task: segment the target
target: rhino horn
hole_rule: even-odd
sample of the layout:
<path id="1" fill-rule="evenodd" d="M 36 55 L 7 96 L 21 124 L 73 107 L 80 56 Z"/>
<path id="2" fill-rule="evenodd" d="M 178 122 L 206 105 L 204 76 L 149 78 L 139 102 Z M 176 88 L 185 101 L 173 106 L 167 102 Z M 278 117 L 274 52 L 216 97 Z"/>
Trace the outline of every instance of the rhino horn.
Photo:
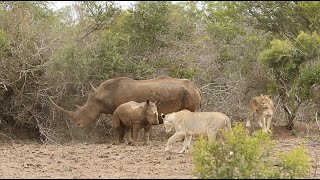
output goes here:
<path id="1" fill-rule="evenodd" d="M 96 88 L 90 83 L 90 85 L 92 89 L 93 92 L 96 92 Z"/>
<path id="2" fill-rule="evenodd" d="M 68 111 L 62 108 L 53 102 L 49 96 L 49 102 L 57 109 L 63 112 L 68 115 L 68 116 L 72 118 L 74 114 L 74 112 L 70 111 Z"/>

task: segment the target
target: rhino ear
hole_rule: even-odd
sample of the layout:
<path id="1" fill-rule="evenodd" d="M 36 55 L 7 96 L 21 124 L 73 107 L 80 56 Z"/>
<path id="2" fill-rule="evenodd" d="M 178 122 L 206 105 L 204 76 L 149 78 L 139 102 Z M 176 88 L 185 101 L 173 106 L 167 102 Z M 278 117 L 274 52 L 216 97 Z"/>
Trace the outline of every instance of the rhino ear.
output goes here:
<path id="1" fill-rule="evenodd" d="M 164 120 L 165 116 L 163 113 L 162 114 L 161 112 L 161 116 Z"/>
<path id="2" fill-rule="evenodd" d="M 157 105 L 160 105 L 161 103 L 162 102 L 158 100 L 154 103 Z"/>

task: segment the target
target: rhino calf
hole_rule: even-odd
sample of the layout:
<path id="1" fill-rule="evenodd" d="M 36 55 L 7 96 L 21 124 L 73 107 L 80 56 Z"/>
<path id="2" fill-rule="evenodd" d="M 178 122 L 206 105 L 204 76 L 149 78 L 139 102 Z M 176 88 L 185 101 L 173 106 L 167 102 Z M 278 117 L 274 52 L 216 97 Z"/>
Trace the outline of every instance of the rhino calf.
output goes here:
<path id="1" fill-rule="evenodd" d="M 156 102 L 154 103 L 149 100 L 145 101 L 147 102 L 138 103 L 134 101 L 130 101 L 123 104 L 117 107 L 112 116 L 112 124 L 114 135 L 114 139 L 113 144 L 117 145 L 118 144 L 123 141 L 124 135 L 130 145 L 131 142 L 133 146 L 137 146 L 137 142 L 140 130 L 144 127 L 144 143 L 149 145 L 149 137 L 151 130 L 151 125 L 157 125 L 159 124 L 157 107 Z M 131 131 L 132 133 L 132 139 L 131 136 Z"/>
<path id="2" fill-rule="evenodd" d="M 228 131 L 231 130 L 231 122 L 228 116 L 220 112 L 192 112 L 188 110 L 180 110 L 182 111 L 172 113 L 167 115 L 161 114 L 161 116 L 163 119 L 165 130 L 167 133 L 171 131 L 172 128 L 175 128 L 175 134 L 168 139 L 165 151 L 169 151 L 173 142 L 183 139 L 184 137 L 183 149 L 178 153 L 187 153 L 191 143 L 192 135 L 204 135 L 209 137 L 207 138 L 215 138 L 220 128 L 223 128 Z"/>

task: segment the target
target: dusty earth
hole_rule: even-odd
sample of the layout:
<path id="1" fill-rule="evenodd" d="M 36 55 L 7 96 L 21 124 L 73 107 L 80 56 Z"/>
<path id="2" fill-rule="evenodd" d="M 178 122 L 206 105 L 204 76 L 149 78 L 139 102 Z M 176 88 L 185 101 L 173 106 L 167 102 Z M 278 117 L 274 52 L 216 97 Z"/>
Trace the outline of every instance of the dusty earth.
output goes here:
<path id="1" fill-rule="evenodd" d="M 151 135 L 151 145 L 144 146 L 141 141 L 138 147 L 134 147 L 124 144 L 116 146 L 110 144 L 111 141 L 99 144 L 95 143 L 73 143 L 61 145 L 53 144 L 42 144 L 38 142 L 26 141 L 21 142 L 13 140 L 9 141 L 0 135 L 0 178 L 79 178 L 163 178 L 197 178 L 192 174 L 194 166 L 192 155 L 192 151 L 188 154 L 177 154 L 182 145 L 182 141 L 175 144 L 176 152 L 164 152 L 164 148 L 167 140 L 173 133 L 160 136 L 156 134 Z M 293 134 L 283 128 L 274 128 L 273 139 L 279 142 L 279 151 L 285 151 L 299 145 L 303 144 L 308 147 L 311 160 L 312 168 L 310 171 L 311 178 L 320 179 L 320 141 L 319 136 L 307 137 L 308 136 L 301 137 Z"/>

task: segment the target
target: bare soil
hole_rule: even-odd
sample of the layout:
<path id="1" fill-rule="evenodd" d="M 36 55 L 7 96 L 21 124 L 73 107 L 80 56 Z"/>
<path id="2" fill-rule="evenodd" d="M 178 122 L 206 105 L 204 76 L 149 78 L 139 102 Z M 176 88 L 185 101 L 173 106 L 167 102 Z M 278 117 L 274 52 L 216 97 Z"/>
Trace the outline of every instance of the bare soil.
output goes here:
<path id="1" fill-rule="evenodd" d="M 96 143 L 71 143 L 62 145 L 54 144 L 42 144 L 38 142 L 25 140 L 20 142 L 12 140 L 8 141 L 0 134 L 0 177 L 5 178 L 78 178 L 138 178 L 175 178 L 196 178 L 193 174 L 194 162 L 192 156 L 192 151 L 188 154 L 180 154 L 176 153 L 181 149 L 182 142 L 177 142 L 174 147 L 177 149 L 173 152 L 164 152 L 167 139 L 174 133 L 165 134 L 160 124 L 158 127 L 154 128 L 153 134 L 151 134 L 151 145 L 144 146 L 142 142 L 136 147 L 124 144 L 118 145 L 111 145 L 111 140 L 100 144 Z M 320 142 L 319 136 L 305 136 L 301 137 L 281 127 L 274 127 L 273 139 L 279 142 L 279 151 L 286 151 L 298 145 L 304 144 L 308 147 L 312 165 L 310 172 L 311 178 L 320 179 Z M 305 132 L 301 129 L 299 132 Z"/>

